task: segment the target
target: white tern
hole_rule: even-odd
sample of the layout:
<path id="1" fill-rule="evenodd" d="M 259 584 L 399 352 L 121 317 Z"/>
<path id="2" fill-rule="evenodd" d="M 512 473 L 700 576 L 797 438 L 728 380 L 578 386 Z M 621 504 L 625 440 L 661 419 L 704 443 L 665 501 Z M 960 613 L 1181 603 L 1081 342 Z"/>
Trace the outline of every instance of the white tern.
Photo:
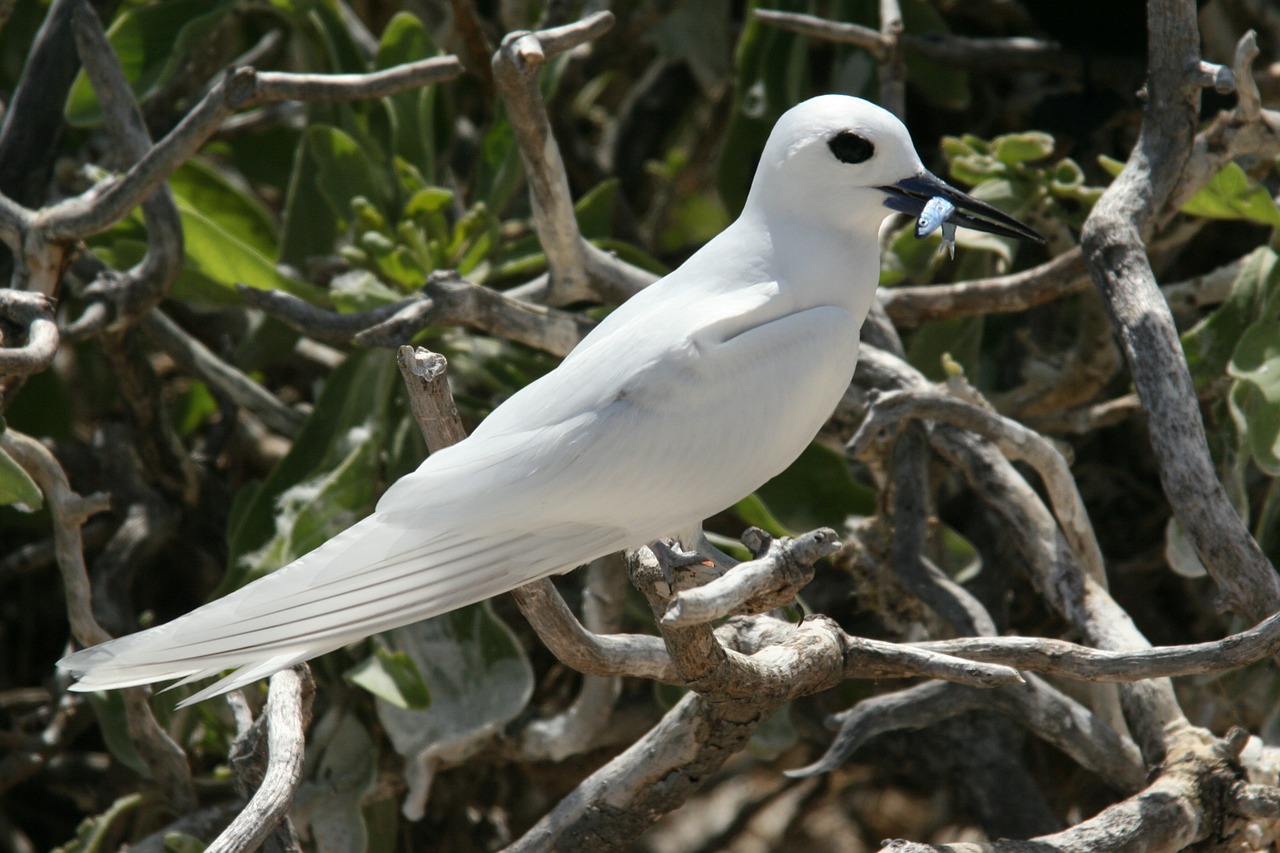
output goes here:
<path id="1" fill-rule="evenodd" d="M 559 367 L 507 399 L 464 441 L 433 454 L 384 493 L 374 513 L 295 562 L 169 623 L 74 653 L 58 664 L 79 678 L 73 689 L 91 691 L 182 678 L 184 683 L 239 669 L 184 701 L 196 703 L 372 634 L 444 613 L 617 551 L 668 537 L 694 548 L 702 520 L 730 506 L 788 467 L 820 430 L 850 383 L 858 356 L 860 328 L 875 296 L 879 270 L 878 229 L 892 210 L 918 216 L 933 197 L 956 207 L 948 221 L 1003 235 L 1039 241 L 1038 235 L 1015 219 L 948 186 L 925 169 L 902 122 L 886 110 L 855 97 L 825 94 L 793 107 L 778 120 L 766 144 L 741 216 L 673 272 L 626 301 L 584 338 Z"/>

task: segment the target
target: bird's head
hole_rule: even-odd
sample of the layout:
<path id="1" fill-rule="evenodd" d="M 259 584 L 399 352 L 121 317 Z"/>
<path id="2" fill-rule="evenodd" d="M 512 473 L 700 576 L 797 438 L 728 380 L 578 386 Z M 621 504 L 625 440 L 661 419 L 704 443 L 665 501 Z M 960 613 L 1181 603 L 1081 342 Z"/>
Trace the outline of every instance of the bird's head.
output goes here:
<path id="1" fill-rule="evenodd" d="M 765 146 L 747 204 L 767 214 L 778 213 L 794 221 L 829 223 L 846 230 L 863 230 L 874 236 L 885 216 L 894 211 L 919 216 L 930 198 L 942 197 L 957 208 L 949 220 L 959 226 L 1043 243 L 1041 236 L 1012 217 L 946 184 L 924 167 L 902 122 L 889 111 L 857 97 L 824 94 L 796 105 L 779 118 Z"/>

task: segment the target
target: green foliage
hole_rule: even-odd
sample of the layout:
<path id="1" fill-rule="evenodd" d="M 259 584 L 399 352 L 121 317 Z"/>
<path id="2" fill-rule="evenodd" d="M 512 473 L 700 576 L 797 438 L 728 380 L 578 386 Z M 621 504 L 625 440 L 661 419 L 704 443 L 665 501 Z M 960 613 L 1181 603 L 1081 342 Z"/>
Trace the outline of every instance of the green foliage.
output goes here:
<path id="1" fill-rule="evenodd" d="M 152 93 L 171 81 L 183 71 L 183 60 L 198 41 L 208 37 L 209 31 L 218 27 L 234 6 L 232 0 L 224 0 L 211 4 L 205 0 L 168 0 L 164 3 L 126 7 L 108 29 L 109 41 L 136 96 L 142 102 Z M 101 122 L 101 112 L 86 74 L 81 70 L 73 85 L 66 107 L 66 119 L 72 126 L 86 126 Z"/>
<path id="2" fill-rule="evenodd" d="M 0 447 L 0 506 L 18 504 L 35 511 L 43 505 L 43 496 L 37 484 L 15 460 L 4 450 Z"/>
<path id="3" fill-rule="evenodd" d="M 967 134 L 960 137 L 944 137 L 941 148 L 948 161 L 951 176 L 962 183 L 974 186 L 973 195 L 1015 216 L 1025 216 L 1031 209 L 1039 209 L 1044 218 L 1066 223 L 1079 229 L 1104 189 L 1087 185 L 1081 167 L 1068 157 L 1046 165 L 1038 162 L 1048 159 L 1055 151 L 1055 141 L 1046 133 L 1028 132 L 999 136 L 989 141 Z"/>
<path id="4" fill-rule="evenodd" d="M 346 672 L 345 678 L 379 698 L 401 708 L 421 709 L 430 705 L 430 691 L 410 656 L 405 652 L 388 649 L 379 645 L 374 648 L 374 654 Z"/>
<path id="5" fill-rule="evenodd" d="M 814 441 L 789 468 L 736 506 L 737 513 L 746 523 L 759 527 L 774 536 L 794 535 L 823 526 L 842 529 L 848 516 L 868 516 L 875 512 L 873 491 L 854 480 L 847 471 L 842 455 Z"/>

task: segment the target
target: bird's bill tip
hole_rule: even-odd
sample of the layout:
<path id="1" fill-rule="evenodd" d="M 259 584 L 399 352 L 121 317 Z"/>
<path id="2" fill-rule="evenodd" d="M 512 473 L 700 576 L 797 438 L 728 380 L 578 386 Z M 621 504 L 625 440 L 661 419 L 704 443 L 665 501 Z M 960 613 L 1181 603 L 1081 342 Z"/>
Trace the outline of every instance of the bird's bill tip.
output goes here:
<path id="1" fill-rule="evenodd" d="M 926 171 L 880 188 L 886 195 L 885 206 L 896 211 L 919 217 L 930 200 L 941 197 L 956 208 L 946 218 L 954 224 L 972 229 L 1043 244 L 1046 238 L 1025 224 L 992 206 L 956 189 L 931 173 Z"/>

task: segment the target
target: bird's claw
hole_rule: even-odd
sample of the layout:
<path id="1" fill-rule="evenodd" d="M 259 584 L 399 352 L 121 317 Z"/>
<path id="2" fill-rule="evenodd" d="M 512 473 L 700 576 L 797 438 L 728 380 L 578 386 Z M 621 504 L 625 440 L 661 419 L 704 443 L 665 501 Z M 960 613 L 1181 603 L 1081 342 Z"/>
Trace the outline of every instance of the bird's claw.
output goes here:
<path id="1" fill-rule="evenodd" d="M 660 539 L 650 543 L 649 547 L 656 559 L 664 580 L 670 589 L 675 590 L 673 573 L 675 569 L 697 567 L 704 567 L 716 571 L 716 566 L 714 562 L 696 551 L 685 550 L 678 542 L 664 540 Z"/>

